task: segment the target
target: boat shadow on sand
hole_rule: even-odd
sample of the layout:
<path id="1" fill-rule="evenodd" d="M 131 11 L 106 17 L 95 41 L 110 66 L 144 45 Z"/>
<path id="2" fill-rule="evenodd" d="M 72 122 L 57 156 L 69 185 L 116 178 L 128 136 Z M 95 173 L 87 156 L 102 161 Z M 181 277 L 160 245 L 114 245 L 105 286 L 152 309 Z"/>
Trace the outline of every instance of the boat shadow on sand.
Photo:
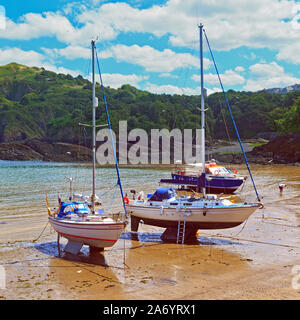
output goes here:
<path id="1" fill-rule="evenodd" d="M 61 244 L 61 248 L 62 249 L 58 250 L 57 241 L 50 241 L 52 242 L 36 243 L 33 245 L 34 249 L 46 255 L 50 258 L 61 258 L 73 262 L 79 262 L 93 265 L 97 265 L 105 267 L 111 267 L 107 261 L 103 252 L 90 252 L 88 247 L 84 246 L 78 254 L 74 254 L 63 251 L 64 244 Z M 141 243 L 151 243 L 155 245 L 170 243 L 176 244 L 176 241 L 163 241 L 161 238 L 162 233 L 150 232 L 125 232 L 121 235 L 120 239 L 125 240 L 130 240 L 137 241 Z M 208 237 L 198 236 L 195 241 L 186 242 L 184 245 L 214 246 L 219 246 L 242 245 L 242 243 L 225 239 L 212 237 Z M 129 247 L 127 245 L 127 250 L 133 249 L 137 248 L 135 246 Z"/>
<path id="2" fill-rule="evenodd" d="M 53 258 L 62 258 L 74 262 L 80 262 L 88 264 L 97 265 L 107 267 L 109 267 L 104 255 L 100 252 L 90 252 L 88 247 L 83 247 L 79 253 L 77 254 L 68 253 L 63 250 L 64 245 L 62 243 L 60 251 L 58 248 L 56 240 L 51 242 L 41 243 L 34 244 L 34 248 L 40 252 Z"/>
<path id="3" fill-rule="evenodd" d="M 170 241 L 163 240 L 161 239 L 162 233 L 148 232 L 125 232 L 121 235 L 120 239 L 128 240 L 132 240 L 142 242 L 149 243 L 147 242 L 162 243 L 160 244 L 167 243 L 171 243 L 176 244 L 176 240 L 174 241 L 170 240 Z M 224 239 L 220 238 L 208 237 L 198 236 L 195 240 L 191 241 L 188 241 L 183 244 L 188 245 L 217 245 L 221 246 L 232 245 L 242 245 L 242 243 L 234 241 Z"/>

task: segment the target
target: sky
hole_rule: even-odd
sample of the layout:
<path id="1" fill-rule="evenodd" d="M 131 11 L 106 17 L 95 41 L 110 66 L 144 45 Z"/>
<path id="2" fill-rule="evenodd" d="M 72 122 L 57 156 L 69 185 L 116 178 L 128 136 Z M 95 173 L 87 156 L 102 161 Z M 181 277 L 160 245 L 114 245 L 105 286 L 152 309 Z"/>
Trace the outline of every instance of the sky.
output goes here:
<path id="1" fill-rule="evenodd" d="M 65 0 L 0 0 L 0 65 L 16 62 L 24 65 L 42 67 L 55 72 L 90 78 L 91 40 L 95 39 L 104 85 L 117 89 L 124 84 L 129 84 L 139 89 L 155 93 L 196 95 L 200 93 L 199 29 L 198 24 L 203 23 L 225 90 L 256 91 L 266 88 L 283 87 L 300 83 L 300 1 L 254 0 L 129 0 L 124 1 L 94 0 L 69 1 Z M 209 94 L 221 90 L 212 59 L 204 40 L 204 85 Z"/>

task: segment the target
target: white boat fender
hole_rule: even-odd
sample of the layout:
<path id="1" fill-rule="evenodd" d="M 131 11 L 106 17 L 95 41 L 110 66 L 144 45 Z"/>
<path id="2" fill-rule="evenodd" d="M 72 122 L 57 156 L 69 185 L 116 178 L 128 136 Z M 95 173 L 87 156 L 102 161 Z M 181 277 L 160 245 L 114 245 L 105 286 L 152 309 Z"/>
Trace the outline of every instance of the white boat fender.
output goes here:
<path id="1" fill-rule="evenodd" d="M 164 207 L 162 205 L 160 208 L 160 215 L 163 215 L 164 213 Z"/>
<path id="2" fill-rule="evenodd" d="M 139 192 L 139 193 L 137 197 L 137 200 L 140 200 L 145 201 L 144 196 L 144 192 L 143 191 Z"/>
<path id="3" fill-rule="evenodd" d="M 192 215 L 192 211 L 190 209 L 186 209 L 185 215 L 188 216 Z"/>
<path id="4" fill-rule="evenodd" d="M 260 202 L 257 204 L 259 205 L 259 209 L 263 209 L 264 207 L 264 205 Z"/>

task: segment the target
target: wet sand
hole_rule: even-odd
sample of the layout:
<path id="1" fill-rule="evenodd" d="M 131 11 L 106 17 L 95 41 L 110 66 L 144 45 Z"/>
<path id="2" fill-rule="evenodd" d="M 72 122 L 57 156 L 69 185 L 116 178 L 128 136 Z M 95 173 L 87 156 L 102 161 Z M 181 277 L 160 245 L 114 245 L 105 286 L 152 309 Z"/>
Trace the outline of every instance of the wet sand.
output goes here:
<path id="1" fill-rule="evenodd" d="M 291 174 L 287 182 L 291 192 L 287 188 L 281 198 L 276 188 L 278 180 L 265 188 L 274 188 L 274 194 L 265 198 L 265 209 L 256 211 L 246 223 L 235 228 L 226 230 L 200 230 L 197 243 L 180 245 L 162 242 L 159 238 L 164 229 L 141 225 L 138 233 L 130 233 L 130 225 L 115 246 L 108 248 L 102 253 L 90 256 L 88 247 L 84 247 L 78 256 L 63 253 L 59 256 L 56 244 L 56 235 L 48 226 L 37 241 L 33 242 L 40 234 L 47 222 L 46 214 L 29 218 L 0 218 L 0 265 L 5 268 L 6 278 L 6 289 L 0 289 L 0 299 L 91 299 L 110 300 L 187 299 L 191 300 L 214 299 L 278 299 L 283 300 L 300 298 L 300 289 L 292 288 L 292 268 L 296 265 L 300 265 L 300 218 L 299 193 L 300 187 L 297 183 L 292 187 L 295 175 Z"/>

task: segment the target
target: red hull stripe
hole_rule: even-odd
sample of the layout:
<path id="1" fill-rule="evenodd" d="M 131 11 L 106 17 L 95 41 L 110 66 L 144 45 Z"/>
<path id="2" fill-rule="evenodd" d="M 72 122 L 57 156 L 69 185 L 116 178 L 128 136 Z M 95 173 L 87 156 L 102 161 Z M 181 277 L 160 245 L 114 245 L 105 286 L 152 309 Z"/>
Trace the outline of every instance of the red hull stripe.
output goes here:
<path id="1" fill-rule="evenodd" d="M 85 237 L 76 235 L 67 234 L 60 232 L 58 233 L 65 236 L 80 238 L 94 240 L 98 240 L 107 241 L 116 242 L 117 240 L 106 239 L 96 238 Z"/>

